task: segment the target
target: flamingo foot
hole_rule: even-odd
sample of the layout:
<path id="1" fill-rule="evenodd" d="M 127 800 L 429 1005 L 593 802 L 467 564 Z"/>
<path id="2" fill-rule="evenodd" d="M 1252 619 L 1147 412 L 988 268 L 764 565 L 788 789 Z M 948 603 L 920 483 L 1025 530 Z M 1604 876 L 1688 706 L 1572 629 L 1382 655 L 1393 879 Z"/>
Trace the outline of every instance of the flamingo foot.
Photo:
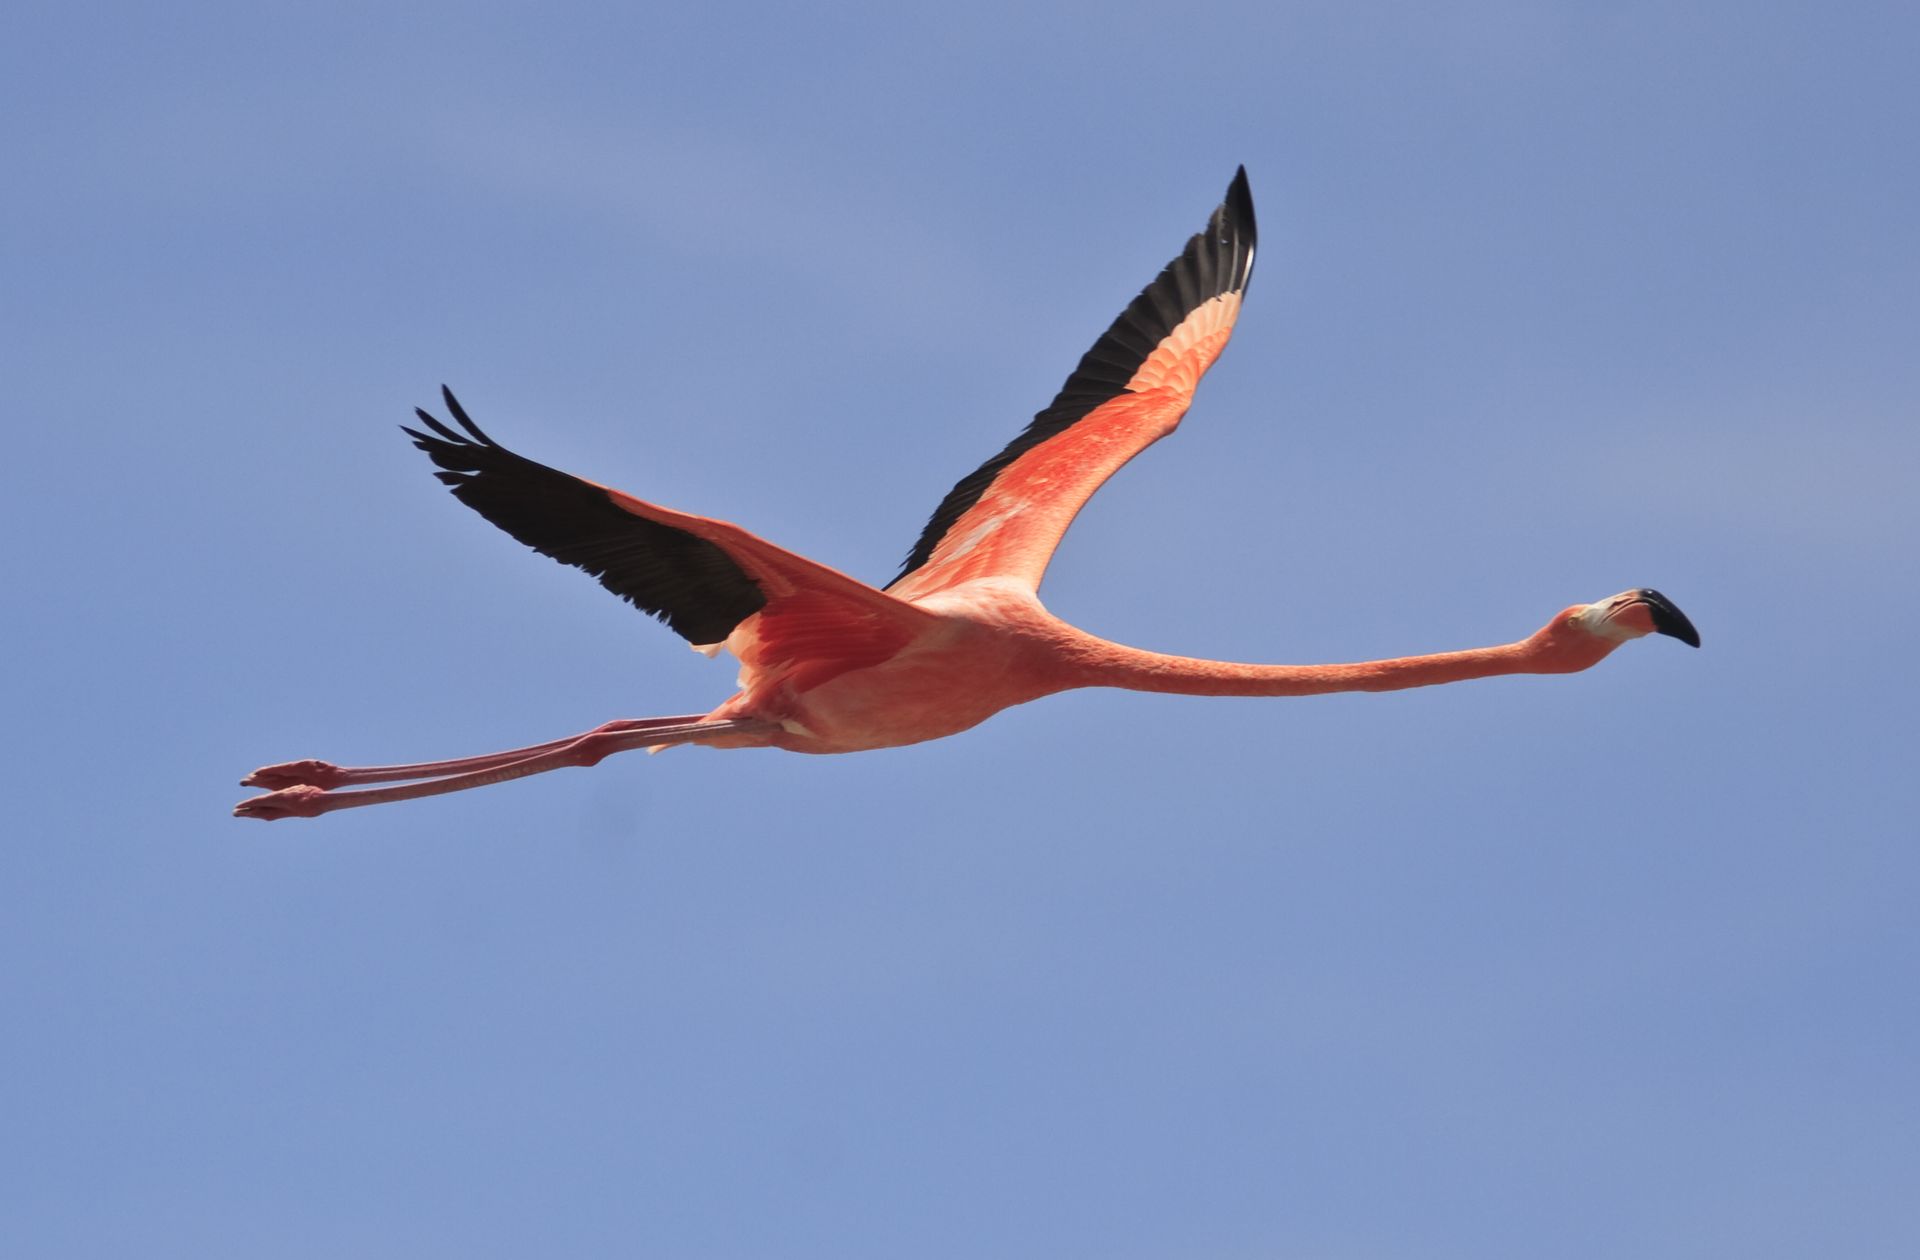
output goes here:
<path id="1" fill-rule="evenodd" d="M 327 810 L 327 792 L 322 788 L 309 784 L 300 784 L 278 790 L 240 802 L 232 809 L 235 817 L 259 819 L 269 821 L 292 817 L 317 817 Z"/>
<path id="2" fill-rule="evenodd" d="M 277 789 L 305 786 L 329 789 L 348 781 L 348 777 L 341 767 L 329 762 L 315 759 L 303 759 L 259 768 L 240 781 L 240 786 Z"/>

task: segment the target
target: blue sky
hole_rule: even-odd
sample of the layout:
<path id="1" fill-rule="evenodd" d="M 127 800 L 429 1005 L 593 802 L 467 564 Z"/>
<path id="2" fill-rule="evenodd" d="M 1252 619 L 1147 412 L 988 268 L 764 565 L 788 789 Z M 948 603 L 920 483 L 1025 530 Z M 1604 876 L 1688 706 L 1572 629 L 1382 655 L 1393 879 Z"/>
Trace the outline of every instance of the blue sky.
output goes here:
<path id="1" fill-rule="evenodd" d="M 0 46 L 0 310 L 10 823 L 0 860 L 0 1247 L 13 1256 L 1313 1257 L 1911 1256 L 1920 1250 L 1915 655 L 1920 306 L 1920 19 L 1898 4 L 858 6 L 261 5 L 30 7 Z M 361 763 L 461 755 L 718 702 L 732 676 L 579 576 L 529 554 L 446 496 L 395 428 L 448 381 L 495 437 L 545 462 L 744 526 L 871 581 L 889 577 L 944 490 L 1020 428 L 1124 303 L 1201 223 L 1240 162 L 1252 176 L 1264 251 L 1237 335 L 1182 430 L 1115 478 L 1072 530 L 1042 593 L 1057 614 L 1123 643 L 1235 659 L 1315 663 L 1516 639 L 1563 605 L 1654 584 L 1694 617 L 1706 646 L 1637 643 L 1588 674 L 1289 702 L 1078 693 L 1010 712 L 952 741 L 849 758 L 680 750 L 438 800 L 266 827 L 226 816 L 247 769 L 297 755 Z"/>

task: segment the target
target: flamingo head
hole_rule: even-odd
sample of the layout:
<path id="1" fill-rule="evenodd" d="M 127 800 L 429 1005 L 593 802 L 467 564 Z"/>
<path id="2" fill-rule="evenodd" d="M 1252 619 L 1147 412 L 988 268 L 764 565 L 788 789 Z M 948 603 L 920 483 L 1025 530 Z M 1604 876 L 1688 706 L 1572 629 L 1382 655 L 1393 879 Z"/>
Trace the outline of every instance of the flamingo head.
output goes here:
<path id="1" fill-rule="evenodd" d="M 1641 587 L 1574 610 L 1572 622 L 1594 635 L 1620 642 L 1654 633 L 1673 637 L 1692 647 L 1700 647 L 1699 634 L 1686 615 L 1658 591 Z"/>
<path id="2" fill-rule="evenodd" d="M 1592 666 L 1625 642 L 1651 634 L 1667 635 L 1696 648 L 1700 646 L 1699 634 L 1688 618 L 1667 598 L 1655 590 L 1643 588 L 1626 591 L 1595 603 L 1571 606 L 1560 613 L 1533 638 L 1543 660 L 1553 662 L 1552 670 L 1578 670 Z"/>

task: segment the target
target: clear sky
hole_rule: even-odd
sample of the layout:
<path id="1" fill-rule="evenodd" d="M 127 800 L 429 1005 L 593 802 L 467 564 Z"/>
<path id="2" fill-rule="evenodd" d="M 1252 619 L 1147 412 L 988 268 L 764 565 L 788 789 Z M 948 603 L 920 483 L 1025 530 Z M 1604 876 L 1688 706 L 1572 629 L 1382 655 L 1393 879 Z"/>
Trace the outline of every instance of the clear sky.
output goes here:
<path id="1" fill-rule="evenodd" d="M 220 4 L 11 10 L 0 50 L 0 542 L 6 558 L 7 825 L 0 860 L 0 1253 L 52 1257 L 1795 1257 L 1920 1255 L 1920 775 L 1915 774 L 1920 448 L 1920 23 L 1911 4 L 577 5 Z M 1204 220 L 1240 162 L 1250 171 L 1264 249 L 1238 333 L 1181 431 L 1116 477 L 1071 531 L 1042 594 L 1057 613 L 1111 639 L 1186 654 L 1307 664 L 1517 639 L 1564 605 L 1652 584 L 1693 616 L 1706 646 L 1638 642 L 1588 674 L 1289 702 L 1078 693 L 1009 712 L 954 740 L 838 759 L 680 749 L 455 797 L 269 826 L 228 818 L 246 770 L 297 755 L 364 763 L 462 755 L 719 702 L 733 675 L 579 576 L 527 552 L 448 497 L 395 428 L 448 381 L 494 436 L 542 461 L 743 526 L 871 581 L 889 578 L 941 494 L 1021 427 L 1123 304 Z"/>

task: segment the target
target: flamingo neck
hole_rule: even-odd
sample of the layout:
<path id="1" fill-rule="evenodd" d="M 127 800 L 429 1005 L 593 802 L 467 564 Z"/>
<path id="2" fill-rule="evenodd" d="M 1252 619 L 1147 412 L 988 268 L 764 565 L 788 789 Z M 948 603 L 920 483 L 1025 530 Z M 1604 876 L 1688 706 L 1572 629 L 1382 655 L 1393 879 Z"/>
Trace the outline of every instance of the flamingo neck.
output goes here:
<path id="1" fill-rule="evenodd" d="M 1397 690 L 1507 674 L 1572 672 L 1592 665 L 1606 652 L 1569 654 L 1538 635 L 1519 642 L 1459 651 L 1350 663 L 1302 666 L 1245 664 L 1166 655 L 1096 640 L 1081 658 L 1087 685 L 1177 694 L 1229 696 L 1298 696 L 1340 692 Z"/>

